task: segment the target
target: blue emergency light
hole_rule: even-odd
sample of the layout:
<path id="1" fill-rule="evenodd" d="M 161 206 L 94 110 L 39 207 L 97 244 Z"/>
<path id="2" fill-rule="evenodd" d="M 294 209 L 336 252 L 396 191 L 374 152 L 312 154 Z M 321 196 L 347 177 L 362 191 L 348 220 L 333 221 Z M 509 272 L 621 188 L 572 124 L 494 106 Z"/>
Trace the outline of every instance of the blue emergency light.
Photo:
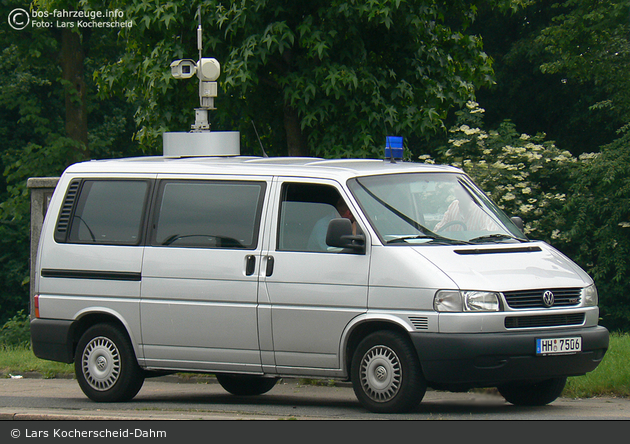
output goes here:
<path id="1" fill-rule="evenodd" d="M 387 159 L 403 159 L 403 137 L 391 136 L 386 136 L 385 157 Z"/>

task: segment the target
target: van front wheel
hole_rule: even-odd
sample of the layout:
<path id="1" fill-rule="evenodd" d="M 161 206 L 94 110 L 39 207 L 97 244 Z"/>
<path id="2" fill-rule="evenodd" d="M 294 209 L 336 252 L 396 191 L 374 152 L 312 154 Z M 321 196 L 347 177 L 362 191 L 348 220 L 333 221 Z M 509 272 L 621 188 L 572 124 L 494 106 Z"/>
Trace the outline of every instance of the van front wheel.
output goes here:
<path id="1" fill-rule="evenodd" d="M 86 396 L 94 401 L 101 402 L 116 402 L 130 400 L 137 394 L 144 382 L 144 373 L 138 364 L 131 344 L 126 334 L 116 327 L 110 324 L 98 324 L 91 327 L 84 333 L 79 341 L 75 355 L 75 372 L 79 385 Z"/>
<path id="2" fill-rule="evenodd" d="M 382 331 L 371 334 L 361 341 L 353 356 L 351 368 L 351 376 L 354 392 L 360 402 L 369 410 L 376 413 L 395 413 L 408 411 L 417 405 L 422 399 L 426 390 L 426 382 L 423 377 L 419 360 L 409 340 L 396 332 L 388 331 Z"/>

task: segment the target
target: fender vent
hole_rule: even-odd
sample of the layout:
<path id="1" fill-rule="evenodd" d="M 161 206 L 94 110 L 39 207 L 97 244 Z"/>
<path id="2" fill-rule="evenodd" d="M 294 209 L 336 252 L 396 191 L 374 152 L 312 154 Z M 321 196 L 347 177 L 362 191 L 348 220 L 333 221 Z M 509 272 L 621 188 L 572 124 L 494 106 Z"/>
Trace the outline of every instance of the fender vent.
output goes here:
<path id="1" fill-rule="evenodd" d="M 409 317 L 409 320 L 415 328 L 417 330 L 427 330 L 428 328 L 428 318 L 426 317 Z"/>

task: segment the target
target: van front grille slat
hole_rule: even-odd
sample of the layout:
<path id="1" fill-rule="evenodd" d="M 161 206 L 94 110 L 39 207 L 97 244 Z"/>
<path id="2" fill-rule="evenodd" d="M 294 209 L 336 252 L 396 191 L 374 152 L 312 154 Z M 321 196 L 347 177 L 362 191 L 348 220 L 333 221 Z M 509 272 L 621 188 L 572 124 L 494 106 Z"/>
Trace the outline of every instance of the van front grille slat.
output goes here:
<path id="1" fill-rule="evenodd" d="M 574 325 L 580 325 L 584 323 L 585 318 L 585 314 L 583 313 L 556 314 L 548 315 L 520 316 L 506 317 L 504 323 L 506 329 L 523 328 L 548 327 Z"/>

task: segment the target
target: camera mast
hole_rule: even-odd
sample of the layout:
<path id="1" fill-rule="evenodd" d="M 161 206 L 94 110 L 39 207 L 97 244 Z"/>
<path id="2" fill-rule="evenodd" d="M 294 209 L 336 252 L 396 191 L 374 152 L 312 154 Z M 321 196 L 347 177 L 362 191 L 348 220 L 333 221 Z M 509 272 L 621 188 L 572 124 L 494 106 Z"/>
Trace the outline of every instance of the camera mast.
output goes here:
<path id="1" fill-rule="evenodd" d="M 163 141 L 164 155 L 170 157 L 176 157 L 204 155 L 240 155 L 240 136 L 238 132 L 211 132 L 208 116 L 208 112 L 215 109 L 214 98 L 218 96 L 218 85 L 217 81 L 221 73 L 220 64 L 215 58 L 203 58 L 203 49 L 201 7 L 197 9 L 198 20 L 197 37 L 198 61 L 187 59 L 175 60 L 170 64 L 171 74 L 175 79 L 189 79 L 196 75 L 199 80 L 199 94 L 200 106 L 195 109 L 195 122 L 188 133 L 174 133 L 168 132 L 163 134 Z"/>

